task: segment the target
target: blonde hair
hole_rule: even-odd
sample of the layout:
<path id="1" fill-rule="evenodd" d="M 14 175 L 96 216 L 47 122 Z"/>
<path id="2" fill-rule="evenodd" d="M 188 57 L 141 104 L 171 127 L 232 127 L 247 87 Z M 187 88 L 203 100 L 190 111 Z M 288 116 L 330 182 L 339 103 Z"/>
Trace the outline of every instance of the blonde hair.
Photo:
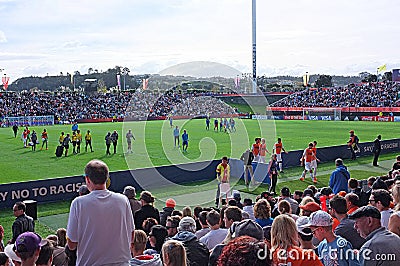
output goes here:
<path id="1" fill-rule="evenodd" d="M 183 217 L 189 216 L 187 217 L 192 217 L 192 211 L 190 207 L 188 206 L 187 206 L 183 208 L 182 211 Z"/>
<path id="2" fill-rule="evenodd" d="M 296 246 L 298 242 L 298 234 L 295 222 L 291 217 L 285 214 L 277 216 L 274 220 L 272 224 L 271 233 L 271 245 L 273 250 L 280 248 L 287 249 L 293 246 Z"/>
<path id="3" fill-rule="evenodd" d="M 187 264 L 186 251 L 181 242 L 174 240 L 168 240 L 163 244 L 162 249 L 162 253 L 164 264 L 164 265 L 173 266 L 186 266 Z"/>
<path id="4" fill-rule="evenodd" d="M 255 218 L 266 219 L 270 218 L 271 216 L 271 207 L 269 203 L 266 199 L 259 199 L 255 204 L 253 208 Z"/>
<path id="5" fill-rule="evenodd" d="M 291 212 L 291 207 L 289 202 L 285 200 L 281 200 L 278 204 L 278 210 L 280 214 L 289 214 L 290 216 Z"/>
<path id="6" fill-rule="evenodd" d="M 135 230 L 133 242 L 133 250 L 137 253 L 143 253 L 143 252 L 146 248 L 147 237 L 146 233 L 142 230 Z"/>
<path id="7" fill-rule="evenodd" d="M 392 188 L 392 193 L 393 199 L 396 204 L 394 209 L 396 210 L 394 211 L 399 211 L 400 209 L 400 180 L 396 181 L 394 186 Z"/>
<path id="8" fill-rule="evenodd" d="M 303 206 L 310 202 L 315 202 L 315 201 L 312 197 L 308 196 L 305 196 L 302 200 L 299 205 L 300 206 L 298 207 Z M 300 210 L 299 215 L 301 216 L 305 215 L 303 213 L 303 209 L 300 208 Z"/>

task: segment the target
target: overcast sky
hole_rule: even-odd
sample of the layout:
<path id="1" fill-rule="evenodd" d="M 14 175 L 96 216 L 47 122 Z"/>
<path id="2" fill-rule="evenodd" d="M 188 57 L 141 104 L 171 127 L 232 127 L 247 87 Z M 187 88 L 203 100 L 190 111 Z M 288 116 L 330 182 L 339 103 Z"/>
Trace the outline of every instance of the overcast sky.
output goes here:
<path id="1" fill-rule="evenodd" d="M 129 67 L 132 73 L 157 73 L 167 67 L 180 63 L 195 61 L 211 61 L 226 64 L 244 72 L 250 72 L 252 67 L 251 0 L 115 0 L 111 1 L 93 0 L 0 0 L 0 69 L 14 80 L 20 77 L 34 75 L 42 76 L 77 71 L 86 74 L 89 67 L 104 71 L 117 65 Z M 257 74 L 270 76 L 281 75 L 302 75 L 307 71 L 312 74 L 332 74 L 355 75 L 363 71 L 375 73 L 377 67 L 387 63 L 387 69 L 400 68 L 400 57 L 398 51 L 400 34 L 399 21 L 400 0 L 367 1 L 363 0 L 283 0 L 277 1 L 257 0 Z"/>

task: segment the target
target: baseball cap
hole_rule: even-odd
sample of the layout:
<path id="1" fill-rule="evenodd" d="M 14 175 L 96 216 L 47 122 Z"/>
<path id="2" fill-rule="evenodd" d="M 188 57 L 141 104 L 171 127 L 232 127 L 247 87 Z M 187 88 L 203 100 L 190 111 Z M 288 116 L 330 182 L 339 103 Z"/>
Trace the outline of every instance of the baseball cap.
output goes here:
<path id="1" fill-rule="evenodd" d="M 379 210 L 376 207 L 372 206 L 363 206 L 355 211 L 351 214 L 350 214 L 348 218 L 351 219 L 355 219 L 363 217 L 370 217 L 378 219 L 381 219 L 381 214 Z"/>
<path id="2" fill-rule="evenodd" d="M 308 203 L 302 206 L 298 206 L 302 209 L 308 211 L 313 212 L 317 211 L 321 209 L 319 205 L 315 202 L 308 202 Z"/>
<path id="3" fill-rule="evenodd" d="M 17 262 L 21 262 L 21 258 L 17 256 L 15 252 L 14 251 L 14 246 L 15 248 L 14 244 L 10 244 L 8 245 L 4 248 L 4 252 L 10 260 L 17 261 Z"/>
<path id="4" fill-rule="evenodd" d="M 237 238 L 237 237 L 246 235 L 247 236 L 253 237 L 259 240 L 263 240 L 264 236 L 263 230 L 261 226 L 255 222 L 249 219 L 247 219 L 233 224 L 232 226 L 234 226 L 234 230 L 233 237 Z"/>
<path id="5" fill-rule="evenodd" d="M 306 236 L 312 235 L 312 233 L 308 227 L 307 226 L 308 223 L 310 222 L 309 217 L 305 216 L 300 216 L 296 221 L 296 223 L 297 231 L 302 234 Z"/>
<path id="6" fill-rule="evenodd" d="M 236 190 L 233 190 L 233 191 L 232 195 L 234 199 L 236 199 L 240 200 L 241 198 L 240 192 Z"/>
<path id="7" fill-rule="evenodd" d="M 174 208 L 176 205 L 176 201 L 174 199 L 170 198 L 166 200 L 166 207 L 169 207 Z"/>
<path id="8" fill-rule="evenodd" d="M 15 242 L 15 250 L 18 252 L 33 252 L 35 251 L 47 243 L 46 240 L 42 240 L 40 236 L 37 234 L 33 232 L 24 232 L 18 236 Z"/>
<path id="9" fill-rule="evenodd" d="M 350 130 L 349 133 L 354 133 L 354 130 Z"/>
<path id="10" fill-rule="evenodd" d="M 314 212 L 310 215 L 310 219 L 309 223 L 306 224 L 305 227 L 312 227 L 310 226 L 319 227 L 324 227 L 329 226 L 333 224 L 333 219 L 327 212 L 320 210 L 315 212 Z"/>

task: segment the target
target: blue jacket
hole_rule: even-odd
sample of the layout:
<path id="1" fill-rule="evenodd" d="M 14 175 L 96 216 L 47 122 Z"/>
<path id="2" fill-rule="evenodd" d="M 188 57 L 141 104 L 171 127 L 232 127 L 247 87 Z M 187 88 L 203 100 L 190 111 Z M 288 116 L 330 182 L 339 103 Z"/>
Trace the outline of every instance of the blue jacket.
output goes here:
<path id="1" fill-rule="evenodd" d="M 339 165 L 333 173 L 331 174 L 330 178 L 329 185 L 332 189 L 334 194 L 336 194 L 342 191 L 348 192 L 348 181 L 350 178 L 350 174 L 347 169 L 347 167 L 343 165 Z"/>

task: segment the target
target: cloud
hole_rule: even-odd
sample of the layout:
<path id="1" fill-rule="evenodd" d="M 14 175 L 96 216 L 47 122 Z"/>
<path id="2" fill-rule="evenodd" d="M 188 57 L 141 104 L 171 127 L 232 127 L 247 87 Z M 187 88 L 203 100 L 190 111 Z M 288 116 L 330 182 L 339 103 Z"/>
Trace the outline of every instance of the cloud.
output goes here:
<path id="1" fill-rule="evenodd" d="M 5 33 L 2 31 L 0 31 L 0 43 L 4 43 L 8 41 L 7 40 Z"/>

